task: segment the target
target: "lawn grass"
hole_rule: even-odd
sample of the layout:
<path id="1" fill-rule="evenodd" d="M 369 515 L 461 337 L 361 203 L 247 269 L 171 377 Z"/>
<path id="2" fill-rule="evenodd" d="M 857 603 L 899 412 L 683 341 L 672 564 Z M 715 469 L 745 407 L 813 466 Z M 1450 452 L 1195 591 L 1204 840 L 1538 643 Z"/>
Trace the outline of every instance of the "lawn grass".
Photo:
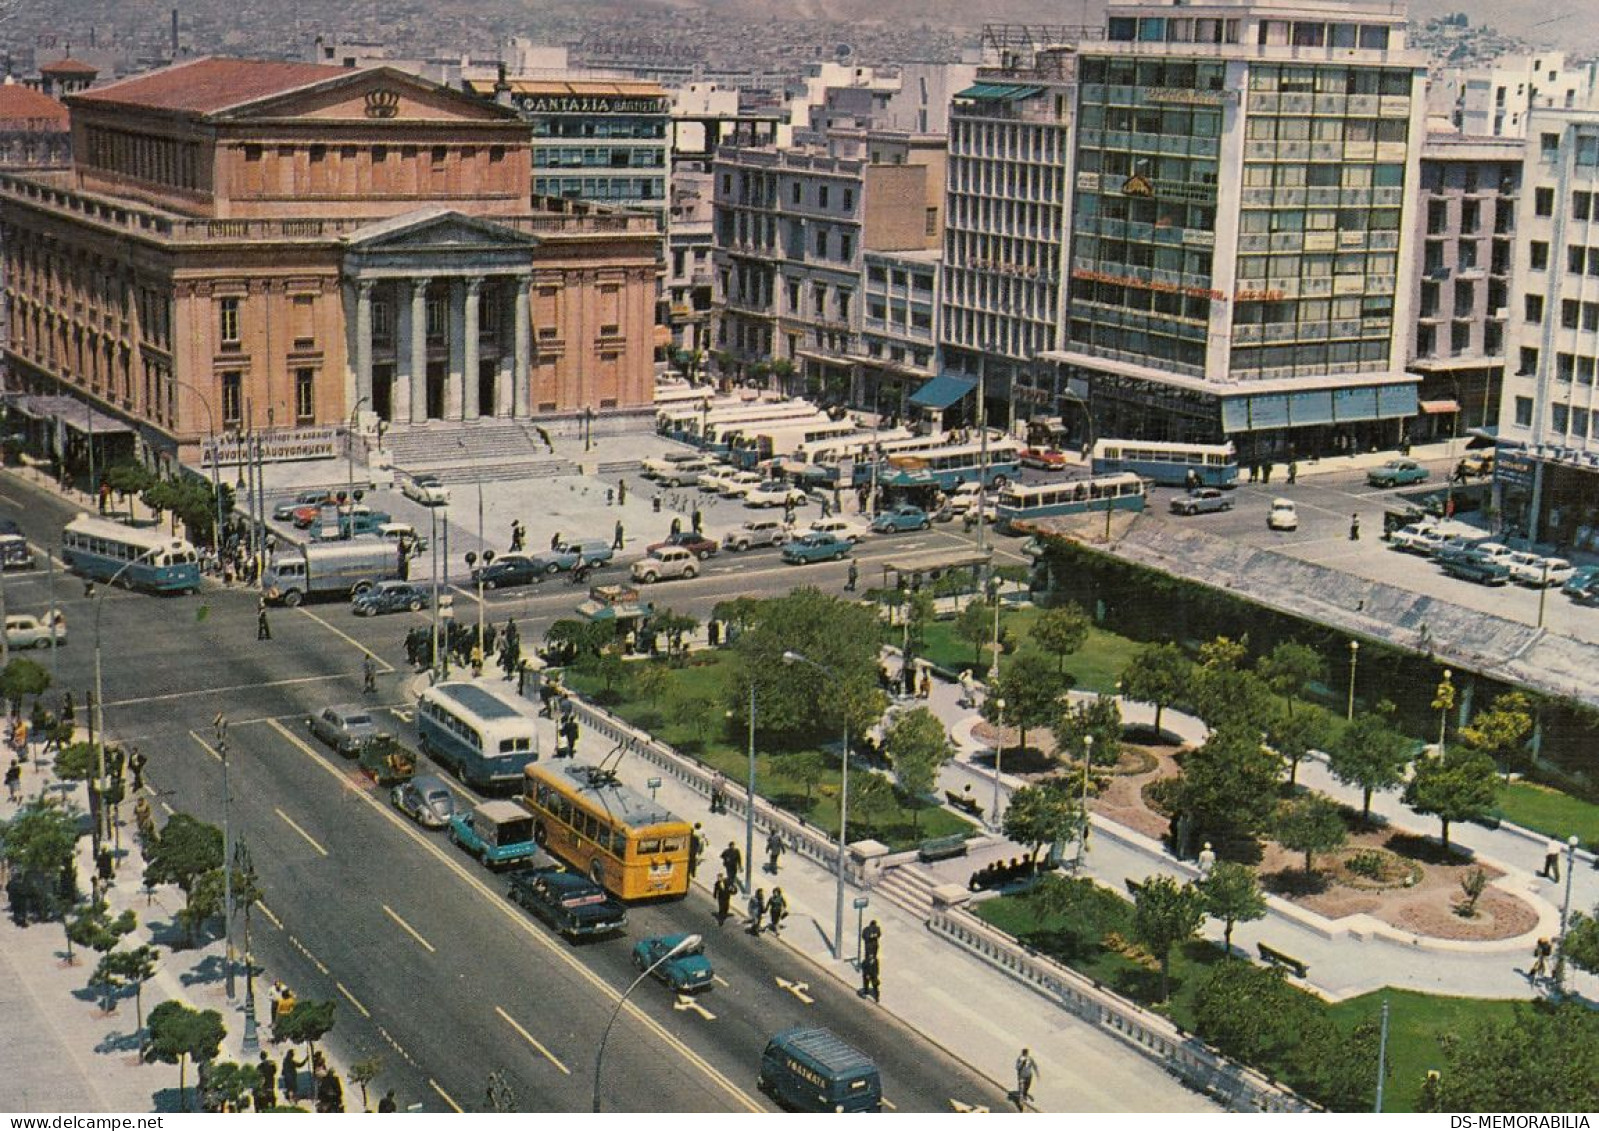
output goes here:
<path id="1" fill-rule="evenodd" d="M 1079 690 L 1110 693 L 1114 691 L 1121 673 L 1141 644 L 1128 638 L 1093 626 L 1082 649 L 1066 658 L 1065 670 L 1074 678 L 1073 687 Z M 991 650 L 985 647 L 976 663 L 972 644 L 955 635 L 953 620 L 939 620 L 926 627 L 924 644 L 918 653 L 946 670 L 959 671 L 970 668 L 979 678 L 984 677 L 990 663 Z M 1040 651 L 1031 639 L 1030 630 L 1043 611 L 1036 606 L 1002 611 L 1001 632 L 1014 642 L 1015 648 L 1007 657 L 1030 651 Z M 887 638 L 890 643 L 900 643 L 900 629 L 889 629 Z"/>
<path id="2" fill-rule="evenodd" d="M 1541 784 L 1523 781 L 1510 784 L 1501 790 L 1497 806 L 1505 819 L 1563 842 L 1571 835 L 1576 835 L 1582 844 L 1592 847 L 1599 844 L 1599 806 Z"/>
<path id="3" fill-rule="evenodd" d="M 726 715 L 727 689 L 733 673 L 734 654 L 727 651 L 695 652 L 689 665 L 669 670 L 673 681 L 654 703 L 638 698 L 627 680 L 616 689 L 606 707 L 622 718 L 741 784 L 748 778 L 749 761 L 746 731 L 737 733 Z M 837 836 L 839 779 L 837 739 L 779 749 L 758 738 L 756 746 L 756 789 L 759 794 L 831 836 Z M 897 850 L 912 847 L 924 839 L 973 830 L 972 823 L 932 803 L 913 804 L 896 789 L 896 808 L 866 815 L 851 805 L 850 839 L 874 838 Z M 563 682 L 587 698 L 605 702 L 603 682 L 580 672 L 568 671 Z M 809 785 L 792 769 L 799 759 L 820 753 L 826 768 Z M 629 661 L 628 668 L 650 661 Z"/>

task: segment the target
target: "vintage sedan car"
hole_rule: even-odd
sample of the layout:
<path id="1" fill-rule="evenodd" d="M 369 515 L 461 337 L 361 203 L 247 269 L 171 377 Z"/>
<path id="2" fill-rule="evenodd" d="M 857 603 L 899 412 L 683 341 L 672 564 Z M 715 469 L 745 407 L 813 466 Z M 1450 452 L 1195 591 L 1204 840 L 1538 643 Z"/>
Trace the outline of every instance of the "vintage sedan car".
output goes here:
<path id="1" fill-rule="evenodd" d="M 561 542 L 552 549 L 531 555 L 531 559 L 536 568 L 548 574 L 573 570 L 580 564 L 589 568 L 608 564 L 615 557 L 611 542 L 601 539 L 583 539 Z"/>
<path id="2" fill-rule="evenodd" d="M 35 568 L 37 564 L 35 556 L 25 537 L 19 534 L 0 534 L 0 568 L 7 570 L 25 570 Z"/>
<path id="3" fill-rule="evenodd" d="M 455 815 L 454 796 L 442 779 L 431 775 L 420 775 L 390 789 L 390 801 L 393 806 L 426 828 L 435 829 L 445 827 Z"/>
<path id="4" fill-rule="evenodd" d="M 1272 500 L 1267 519 L 1268 529 L 1276 531 L 1297 531 L 1298 527 L 1297 507 L 1291 499 L 1277 498 Z"/>
<path id="5" fill-rule="evenodd" d="M 1426 481 L 1429 476 L 1429 471 L 1414 460 L 1408 459 L 1391 459 L 1380 466 L 1369 470 L 1366 477 L 1368 485 L 1383 488 L 1414 484 Z"/>
<path id="6" fill-rule="evenodd" d="M 1508 566 L 1493 556 L 1472 550 L 1449 556 L 1440 560 L 1440 568 L 1449 576 L 1487 586 L 1504 586 L 1510 581 L 1510 571 Z"/>
<path id="7" fill-rule="evenodd" d="M 1424 557 L 1434 555 L 1445 540 L 1446 536 L 1429 523 L 1413 523 L 1394 531 L 1389 537 L 1390 547 L 1398 551 L 1416 554 Z"/>
<path id="8" fill-rule="evenodd" d="M 481 583 L 485 589 L 520 586 L 534 583 L 546 572 L 528 556 L 516 554 L 508 554 L 496 558 L 486 566 L 479 566 L 472 571 L 473 583 Z"/>
<path id="9" fill-rule="evenodd" d="M 788 536 L 788 529 L 781 521 L 769 519 L 755 519 L 743 523 L 725 534 L 722 543 L 725 549 L 743 552 L 753 547 L 770 546 L 781 546 Z"/>
<path id="10" fill-rule="evenodd" d="M 7 615 L 4 622 L 6 644 L 9 649 L 49 648 L 52 640 L 51 614 L 41 617 L 25 615 Z M 67 630 L 65 617 L 57 609 L 53 614 L 55 623 L 54 639 L 58 647 L 67 643 Z"/>
<path id="11" fill-rule="evenodd" d="M 743 496 L 745 505 L 752 508 L 802 506 L 810 500 L 804 491 L 780 480 L 767 480 L 749 490 Z"/>
<path id="12" fill-rule="evenodd" d="M 1171 513 L 1189 516 L 1227 511 L 1233 509 L 1234 503 L 1232 495 L 1219 489 L 1211 488 L 1197 488 L 1172 499 L 1170 505 Z"/>
<path id="13" fill-rule="evenodd" d="M 705 954 L 703 939 L 694 945 L 685 947 L 669 958 L 662 959 L 684 943 L 689 936 L 677 934 L 645 938 L 635 944 L 632 950 L 632 962 L 639 971 L 649 971 L 654 978 L 676 992 L 687 992 L 705 989 L 712 985 L 714 974 L 711 962 Z"/>
<path id="14" fill-rule="evenodd" d="M 782 561 L 791 564 L 806 564 L 821 561 L 836 561 L 848 556 L 853 545 L 846 540 L 830 533 L 809 532 L 785 544 L 781 552 Z"/>
<path id="15" fill-rule="evenodd" d="M 654 554 L 657 550 L 668 547 L 680 547 L 688 550 L 703 562 L 719 553 L 720 545 L 715 540 L 691 530 L 678 532 L 661 541 L 647 547 L 647 553 Z"/>
<path id="16" fill-rule="evenodd" d="M 404 496 L 425 506 L 448 506 L 451 500 L 450 490 L 437 475 L 423 474 L 405 477 L 400 487 Z"/>
<path id="17" fill-rule="evenodd" d="M 648 584 L 663 580 L 680 579 L 691 579 L 698 575 L 698 557 L 685 547 L 666 545 L 652 552 L 644 558 L 634 562 L 631 567 L 631 576 L 635 581 Z"/>
<path id="18" fill-rule="evenodd" d="M 272 518 L 276 521 L 289 521 L 294 518 L 295 512 L 303 508 L 315 508 L 319 510 L 324 505 L 335 505 L 338 500 L 335 493 L 326 489 L 314 489 L 300 492 L 292 498 L 276 505 L 272 513 Z"/>
<path id="19" fill-rule="evenodd" d="M 364 744 L 380 735 L 380 730 L 368 709 L 363 706 L 350 704 L 328 706 L 306 720 L 312 734 L 342 755 L 349 757 L 355 756 Z"/>
<path id="20" fill-rule="evenodd" d="M 1546 557 L 1528 552 L 1514 552 L 1505 561 L 1510 571 L 1511 579 L 1514 583 L 1533 588 L 1561 587 L 1575 574 L 1575 567 L 1567 560 L 1555 557 Z"/>
<path id="21" fill-rule="evenodd" d="M 414 582 L 394 580 L 385 580 L 352 597 L 351 608 L 356 615 L 372 617 L 381 614 L 405 611 L 417 612 L 430 606 L 431 592 L 429 588 Z"/>
<path id="22" fill-rule="evenodd" d="M 817 519 L 810 523 L 808 529 L 813 532 L 833 534 L 852 543 L 859 543 L 871 533 L 869 526 L 857 520 L 836 515 L 827 518 Z"/>
<path id="23" fill-rule="evenodd" d="M 626 909 L 601 887 L 586 877 L 563 869 L 556 864 L 523 869 L 512 877 L 508 893 L 510 899 L 530 912 L 569 940 L 613 934 L 622 930 L 627 922 Z"/>
<path id="24" fill-rule="evenodd" d="M 872 522 L 870 528 L 875 533 L 895 533 L 929 529 L 931 520 L 927 513 L 918 507 L 906 504 L 902 504 L 879 514 Z"/>
<path id="25" fill-rule="evenodd" d="M 740 470 L 723 476 L 717 493 L 724 498 L 744 498 L 749 491 L 759 487 L 766 478 L 757 472 Z"/>
<path id="26" fill-rule="evenodd" d="M 1065 470 L 1069 463 L 1067 456 L 1057 448 L 1028 448 L 1022 451 L 1020 459 L 1021 466 L 1049 471 L 1058 471 Z"/>

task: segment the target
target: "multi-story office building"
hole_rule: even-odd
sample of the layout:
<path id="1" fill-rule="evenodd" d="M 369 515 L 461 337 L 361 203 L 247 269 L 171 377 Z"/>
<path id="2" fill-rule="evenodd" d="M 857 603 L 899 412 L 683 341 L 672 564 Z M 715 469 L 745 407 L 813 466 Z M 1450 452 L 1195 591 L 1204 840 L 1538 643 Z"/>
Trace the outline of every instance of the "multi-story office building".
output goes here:
<path id="1" fill-rule="evenodd" d="M 939 314 L 938 300 L 941 253 L 935 250 L 884 251 L 868 250 L 865 254 L 859 369 L 860 375 L 853 402 L 885 416 L 903 412 L 911 396 L 938 372 Z"/>
<path id="2" fill-rule="evenodd" d="M 1524 138 L 1527 134 L 1527 119 L 1532 110 L 1543 108 L 1583 109 L 1592 105 L 1599 85 L 1599 62 L 1568 63 L 1564 51 L 1547 50 L 1525 54 L 1499 57 L 1486 67 L 1446 67 L 1432 78 L 1428 98 L 1433 113 L 1447 116 L 1462 134 L 1480 137 Z"/>
<path id="3" fill-rule="evenodd" d="M 1034 51 L 1005 50 L 1002 65 L 981 68 L 975 84 L 955 94 L 950 112 L 941 327 L 942 364 L 946 372 L 984 390 L 991 420 L 1005 419 L 1000 413 L 1049 415 L 1057 410 L 1053 390 L 1038 388 L 1034 357 L 1057 346 L 1067 298 L 1064 263 L 1071 194 L 1067 174 L 1071 155 L 1070 127 L 1075 96 L 1076 51 L 1064 47 Z M 1033 43 L 1032 35 L 1010 36 L 1017 45 Z"/>
<path id="4" fill-rule="evenodd" d="M 1521 178 L 1523 199 L 1515 244 L 1515 272 L 1509 306 L 1506 373 L 1499 422 L 1500 449 L 1494 476 L 1499 506 L 1507 521 L 1533 538 L 1579 549 L 1599 551 L 1599 400 L 1595 394 L 1599 362 L 1599 112 L 1536 109 L 1531 112 Z"/>
<path id="5" fill-rule="evenodd" d="M 1523 143 L 1515 138 L 1472 137 L 1436 132 L 1428 134 L 1422 149 L 1418 221 L 1424 224 L 1423 238 L 1416 243 L 1411 279 L 1414 320 L 1408 369 L 1423 376 L 1418 395 L 1418 417 L 1407 427 L 1413 442 L 1457 438 L 1472 429 L 1490 427 L 1497 418 L 1505 355 L 1505 322 L 1513 315 L 1509 303 L 1517 212 L 1524 206 L 1519 194 Z"/>
<path id="6" fill-rule="evenodd" d="M 0 245 L 11 328 L 4 356 L 24 413 L 81 430 L 84 403 L 94 407 L 93 444 L 162 462 L 194 450 L 208 430 L 268 429 L 285 458 L 331 448 L 333 430 L 355 416 L 400 426 L 495 417 L 527 418 L 647 406 L 653 398 L 651 305 L 657 236 L 652 221 L 567 202 L 531 198 L 527 125 L 510 109 L 391 70 L 212 58 L 197 60 L 70 96 L 74 165 L 69 172 L 0 176 Z"/>
<path id="7" fill-rule="evenodd" d="M 1411 219 L 1425 119 L 1423 59 L 1405 48 L 1405 14 L 1386 0 L 1213 0 L 1109 6 L 1105 41 L 1083 41 L 1079 59 L 1070 254 L 1070 308 L 1061 347 L 1046 354 L 1089 407 L 1097 435 L 1200 441 L 1233 437 L 1247 458 L 1395 445 L 1416 410 L 1416 377 L 1403 371 L 1410 330 Z"/>

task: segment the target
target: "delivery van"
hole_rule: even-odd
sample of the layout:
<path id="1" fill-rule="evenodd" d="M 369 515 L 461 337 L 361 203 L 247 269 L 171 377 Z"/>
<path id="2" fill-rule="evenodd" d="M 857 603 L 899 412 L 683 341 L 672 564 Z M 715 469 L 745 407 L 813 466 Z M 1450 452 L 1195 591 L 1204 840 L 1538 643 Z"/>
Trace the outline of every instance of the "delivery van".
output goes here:
<path id="1" fill-rule="evenodd" d="M 865 1055 L 825 1028 L 795 1027 L 773 1035 L 764 1050 L 757 1085 L 786 1108 L 804 1112 L 879 1112 L 883 1101 L 878 1067 Z"/>

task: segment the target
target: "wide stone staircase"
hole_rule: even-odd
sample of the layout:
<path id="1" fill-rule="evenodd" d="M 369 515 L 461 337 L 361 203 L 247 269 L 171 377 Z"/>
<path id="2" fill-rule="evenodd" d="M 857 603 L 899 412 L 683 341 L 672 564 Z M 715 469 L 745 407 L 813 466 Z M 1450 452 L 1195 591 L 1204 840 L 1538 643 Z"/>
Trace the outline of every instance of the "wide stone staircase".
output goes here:
<path id="1" fill-rule="evenodd" d="M 460 484 L 580 474 L 579 464 L 561 453 L 562 449 L 573 450 L 573 439 L 540 433 L 537 426 L 516 420 L 486 419 L 469 422 L 434 422 L 397 429 L 389 434 L 387 441 L 395 468 L 409 474 L 432 473 L 448 484 Z"/>
<path id="2" fill-rule="evenodd" d="M 908 863 L 886 868 L 872 889 L 873 894 L 881 896 L 925 920 L 930 914 L 933 906 L 932 891 L 942 882 L 926 868 L 918 864 Z"/>

